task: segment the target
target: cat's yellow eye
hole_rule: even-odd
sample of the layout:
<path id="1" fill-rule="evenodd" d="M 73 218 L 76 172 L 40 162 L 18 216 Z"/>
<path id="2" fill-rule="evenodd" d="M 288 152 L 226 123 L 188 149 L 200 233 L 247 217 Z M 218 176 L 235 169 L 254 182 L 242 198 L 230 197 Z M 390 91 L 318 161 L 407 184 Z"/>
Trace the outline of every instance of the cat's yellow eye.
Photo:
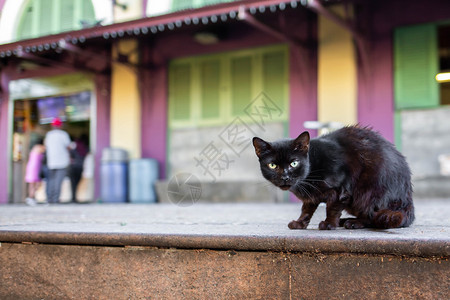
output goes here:
<path id="1" fill-rule="evenodd" d="M 299 162 L 297 161 L 292 161 L 290 164 L 290 166 L 294 168 L 298 166 L 299 164 Z"/>
<path id="2" fill-rule="evenodd" d="M 273 163 L 269 163 L 268 165 L 270 169 L 274 169 L 278 166 L 277 165 Z"/>

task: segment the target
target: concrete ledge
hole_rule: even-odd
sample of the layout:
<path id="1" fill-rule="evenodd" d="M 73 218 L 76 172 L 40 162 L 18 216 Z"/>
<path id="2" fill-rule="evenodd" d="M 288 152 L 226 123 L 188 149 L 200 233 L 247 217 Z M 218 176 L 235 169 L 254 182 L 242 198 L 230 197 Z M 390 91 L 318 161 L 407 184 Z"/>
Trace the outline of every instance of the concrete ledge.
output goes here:
<path id="1" fill-rule="evenodd" d="M 450 201 L 416 203 L 417 219 L 411 228 L 384 230 L 353 230 L 318 231 L 317 226 L 324 217 L 324 207 L 320 207 L 308 230 L 290 231 L 285 224 L 298 216 L 300 204 L 198 204 L 185 208 L 169 205 L 63 205 L 29 207 L 16 205 L 0 207 L 0 299 L 419 299 L 447 299 L 450 292 L 448 282 L 450 265 L 449 261 L 450 231 L 449 221 Z"/>
<path id="2" fill-rule="evenodd" d="M 7 299 L 280 299 L 448 299 L 449 292 L 448 279 L 449 261 L 444 259 L 406 258 L 395 256 L 376 256 L 357 254 L 284 253 L 280 252 L 161 249 L 148 247 L 109 247 L 2 243 L 0 259 L 0 299 Z"/>
<path id="3" fill-rule="evenodd" d="M 360 253 L 381 255 L 385 254 L 426 257 L 434 256 L 441 257 L 450 257 L 450 250 L 449 241 L 438 239 L 434 240 L 417 238 L 413 239 L 401 238 L 382 238 L 378 236 L 366 237 L 359 236 L 347 237 L 316 236 L 312 234 L 302 234 L 296 237 L 262 236 L 219 235 L 167 234 L 95 232 L 91 233 L 69 232 L 25 232 L 4 231 L 0 233 L 0 240 L 4 242 L 76 245 L 123 246 L 139 246 L 186 249 L 217 249 L 245 251 L 278 251 L 324 253 Z"/>
<path id="4" fill-rule="evenodd" d="M 319 207 L 308 230 L 294 231 L 287 229 L 287 223 L 298 216 L 300 204 L 216 204 L 212 205 L 198 204 L 185 208 L 169 205 L 58 205 L 46 207 L 3 206 L 0 212 L 0 242 L 113 246 L 136 246 L 189 249 L 215 249 L 247 251 L 271 251 L 325 253 L 357 253 L 379 255 L 398 255 L 424 257 L 450 257 L 450 221 L 447 217 L 450 213 L 450 201 L 416 202 L 416 222 L 409 228 L 382 230 L 349 230 L 321 231 L 317 230 L 318 223 L 325 217 L 325 207 Z"/>

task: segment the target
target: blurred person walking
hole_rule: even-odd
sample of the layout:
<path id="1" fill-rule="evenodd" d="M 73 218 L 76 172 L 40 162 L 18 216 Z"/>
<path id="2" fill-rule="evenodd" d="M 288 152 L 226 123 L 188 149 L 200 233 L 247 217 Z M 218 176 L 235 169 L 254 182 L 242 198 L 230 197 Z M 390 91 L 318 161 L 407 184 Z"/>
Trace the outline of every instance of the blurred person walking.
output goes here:
<path id="1" fill-rule="evenodd" d="M 28 185 L 28 195 L 25 202 L 29 205 L 34 205 L 37 203 L 35 198 L 36 192 L 41 184 L 41 177 L 40 175 L 45 151 L 45 147 L 43 144 L 43 140 L 41 137 L 37 142 L 31 149 L 28 160 L 26 168 L 25 181 Z"/>
<path id="2" fill-rule="evenodd" d="M 71 182 L 72 198 L 72 203 L 78 203 L 77 190 L 78 186 L 82 177 L 83 167 L 84 160 L 88 152 L 88 146 L 89 138 L 84 134 L 71 143 L 70 152 L 70 156 L 71 162 L 68 170 L 68 174 Z"/>
<path id="3" fill-rule="evenodd" d="M 61 129 L 62 123 L 59 118 L 54 118 L 51 124 L 53 128 L 46 134 L 44 143 L 46 148 L 46 154 L 48 171 L 47 186 L 47 199 L 49 203 L 58 203 L 60 196 L 62 183 L 67 173 L 67 169 L 70 163 L 70 156 L 69 151 L 71 142 L 68 133 Z"/>

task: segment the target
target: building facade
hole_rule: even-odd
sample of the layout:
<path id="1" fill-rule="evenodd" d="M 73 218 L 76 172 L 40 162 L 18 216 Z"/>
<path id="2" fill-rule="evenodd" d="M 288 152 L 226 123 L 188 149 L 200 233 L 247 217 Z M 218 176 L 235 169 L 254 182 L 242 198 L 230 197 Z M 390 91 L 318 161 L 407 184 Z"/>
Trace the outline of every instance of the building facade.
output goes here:
<path id="1" fill-rule="evenodd" d="M 90 137 L 90 149 L 95 158 L 95 199 L 99 198 L 101 154 L 105 147 L 118 147 L 127 150 L 132 158 L 150 157 L 159 160 L 161 180 L 182 172 L 194 173 L 204 182 L 236 181 L 255 182 L 261 179 L 249 139 L 256 134 L 269 140 L 295 136 L 305 130 L 305 121 L 336 122 L 344 125 L 357 124 L 372 127 L 401 148 L 410 160 L 414 173 L 432 177 L 440 172 L 436 156 L 450 152 L 445 121 L 448 114 L 448 84 L 436 82 L 435 75 L 448 69 L 449 46 L 448 15 L 450 4 L 446 1 L 386 1 L 283 1 L 279 0 L 217 1 L 123 1 L 116 5 L 109 1 L 67 0 L 62 8 L 59 0 L 6 1 L 2 1 L 0 60 L 1 68 L 0 140 L 5 146 L 0 151 L 0 169 L 5 170 L 0 176 L 0 202 L 20 201 L 21 197 L 14 194 L 32 138 L 47 131 L 45 113 L 52 115 L 55 101 L 63 104 L 68 129 L 75 137 L 84 133 Z M 424 145 L 431 140 L 441 141 L 417 155 L 417 139 Z M 83 106 L 79 98 L 89 93 L 89 102 Z M 52 17 L 41 18 L 43 10 L 52 12 Z M 424 131 L 429 126 L 429 135 Z"/>

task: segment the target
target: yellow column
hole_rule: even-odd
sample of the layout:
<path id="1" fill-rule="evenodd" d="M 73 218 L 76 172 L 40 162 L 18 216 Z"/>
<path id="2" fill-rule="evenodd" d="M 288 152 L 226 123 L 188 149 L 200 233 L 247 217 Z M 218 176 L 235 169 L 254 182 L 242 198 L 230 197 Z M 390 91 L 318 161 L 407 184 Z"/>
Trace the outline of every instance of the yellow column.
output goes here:
<path id="1" fill-rule="evenodd" d="M 129 151 L 130 158 L 141 158 L 141 113 L 140 96 L 138 88 L 138 80 L 136 72 L 131 68 L 119 63 L 114 63 L 112 67 L 112 76 L 111 115 L 111 147 L 119 147 Z M 127 54 L 132 53 L 129 58 L 131 63 L 136 63 L 138 58 L 137 53 L 138 42 L 134 40 L 119 41 L 113 49 L 113 57 L 117 57 L 118 53 Z"/>
<path id="2" fill-rule="evenodd" d="M 354 44 L 351 34 L 346 30 L 319 14 L 319 22 L 318 26 L 319 38 L 318 69 L 318 120 L 324 122 L 336 121 L 348 125 L 357 123 L 357 87 L 356 56 Z M 342 6 L 337 6 L 332 9 L 335 13 L 344 16 L 344 10 Z"/>

